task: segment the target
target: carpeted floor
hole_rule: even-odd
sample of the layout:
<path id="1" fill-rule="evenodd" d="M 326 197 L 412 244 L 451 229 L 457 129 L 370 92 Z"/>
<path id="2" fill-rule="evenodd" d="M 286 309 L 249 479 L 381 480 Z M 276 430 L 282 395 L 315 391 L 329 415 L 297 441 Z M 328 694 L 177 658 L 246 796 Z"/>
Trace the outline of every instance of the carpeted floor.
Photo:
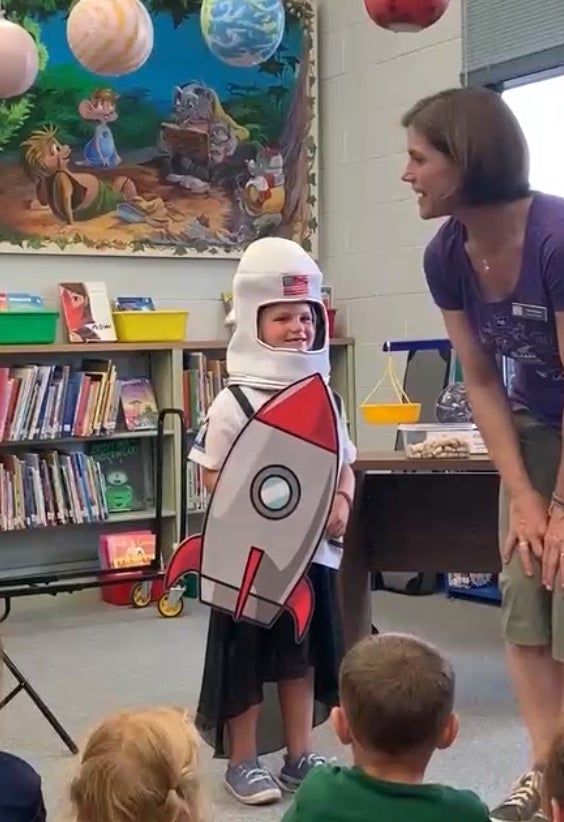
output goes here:
<path id="1" fill-rule="evenodd" d="M 15 600 L 11 617 L 1 627 L 8 653 L 45 699 L 78 743 L 95 721 L 111 711 L 122 706 L 164 703 L 193 706 L 197 698 L 207 619 L 206 610 L 192 601 L 180 619 L 164 620 L 153 607 L 140 612 L 101 604 L 95 591 L 52 598 L 44 596 Z M 379 593 L 374 595 L 373 614 L 380 629 L 416 632 L 439 645 L 453 658 L 458 678 L 457 707 L 461 716 L 461 735 L 452 750 L 435 755 L 428 778 L 475 788 L 489 804 L 496 802 L 527 763 L 527 747 L 509 687 L 499 635 L 499 610 L 494 607 L 446 599 L 443 595 L 419 598 Z M 67 819 L 66 786 L 75 761 L 24 693 L 20 695 L 0 713 L 0 736 L 3 747 L 29 759 L 42 774 L 51 820 L 62 822 Z M 211 760 L 206 749 L 209 760 L 208 776 L 218 819 L 229 822 L 254 818 L 263 822 L 279 819 L 285 805 L 252 810 L 238 805 L 225 792 L 221 783 L 223 763 Z M 315 733 L 318 752 L 348 760 L 348 752 L 339 747 L 328 724 Z M 13 684 L 10 676 L 5 674 L 4 692 Z M 274 764 L 279 757 L 271 757 L 269 763 Z"/>

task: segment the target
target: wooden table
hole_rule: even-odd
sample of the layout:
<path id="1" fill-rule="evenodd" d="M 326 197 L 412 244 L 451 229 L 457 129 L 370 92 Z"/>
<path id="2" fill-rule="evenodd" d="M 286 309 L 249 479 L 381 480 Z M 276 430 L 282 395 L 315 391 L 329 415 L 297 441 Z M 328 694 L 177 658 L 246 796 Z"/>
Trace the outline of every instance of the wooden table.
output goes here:
<path id="1" fill-rule="evenodd" d="M 371 573 L 375 571 L 415 571 L 497 573 L 500 568 L 498 545 L 498 512 L 499 476 L 488 457 L 477 456 L 464 459 L 411 459 L 399 452 L 360 452 L 354 467 L 357 485 L 339 577 L 339 593 L 347 648 L 371 631 Z"/>

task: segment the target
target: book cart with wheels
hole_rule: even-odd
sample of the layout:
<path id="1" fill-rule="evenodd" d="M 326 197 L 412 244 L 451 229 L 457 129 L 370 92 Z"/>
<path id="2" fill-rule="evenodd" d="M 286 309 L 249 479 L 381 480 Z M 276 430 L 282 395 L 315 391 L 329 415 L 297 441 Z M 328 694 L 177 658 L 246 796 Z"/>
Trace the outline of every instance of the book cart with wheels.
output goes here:
<path id="1" fill-rule="evenodd" d="M 42 594 L 54 595 L 64 592 L 70 593 L 81 590 L 123 584 L 124 578 L 132 585 L 131 596 L 131 605 L 136 608 L 144 608 L 152 603 L 152 585 L 158 579 L 164 579 L 165 572 L 163 566 L 163 473 L 166 466 L 164 445 L 165 439 L 165 421 L 170 416 L 178 416 L 183 427 L 183 413 L 178 409 L 163 409 L 159 414 L 157 433 L 155 469 L 156 482 L 155 537 L 155 554 L 151 563 L 120 569 L 113 568 L 105 569 L 93 562 L 90 568 L 85 565 L 81 570 L 45 570 L 37 574 L 27 575 L 1 576 L 0 581 L 0 598 L 3 602 L 3 611 L 0 617 L 0 624 L 10 615 L 12 598 Z M 182 600 L 180 606 L 170 598 L 169 593 L 164 593 L 159 599 L 157 605 L 160 614 L 165 617 L 179 616 L 183 609 Z M 185 486 L 186 481 L 184 476 L 181 483 Z M 180 522 L 187 520 L 184 514 Z"/>
<path id="2" fill-rule="evenodd" d="M 175 348 L 170 344 L 146 344 L 109 343 L 105 344 L 72 344 L 36 346 L 0 346 L 0 368 L 28 366 L 32 363 L 52 365 L 93 359 L 113 361 L 125 357 L 128 363 L 117 365 L 119 379 L 148 373 L 159 410 L 157 426 L 82 436 L 67 431 L 56 436 L 37 436 L 37 429 L 25 438 L 5 438 L 0 444 L 0 462 L 6 462 L 6 453 L 17 462 L 24 462 L 28 453 L 38 455 L 53 451 L 61 453 L 87 449 L 94 442 L 138 442 L 139 461 L 140 504 L 132 508 L 64 523 L 35 524 L 27 522 L 25 527 L 11 528 L 0 520 L 0 598 L 3 604 L 0 622 L 8 618 L 13 598 L 42 594 L 55 594 L 122 584 L 125 580 L 138 583 L 132 590 L 132 605 L 139 607 L 149 604 L 138 584 L 164 578 L 163 560 L 172 553 L 177 540 L 176 437 L 182 449 L 184 437 L 181 411 L 175 407 L 174 366 Z M 150 564 L 106 569 L 101 567 L 98 550 L 99 531 L 123 533 L 139 523 L 152 523 L 156 539 L 155 557 Z M 28 487 L 22 489 L 27 509 L 30 500 Z M 4 510 L 8 504 L 5 493 L 0 497 Z M 180 418 L 177 433 L 171 423 Z M 37 487 L 33 488 L 33 497 L 37 501 Z M 45 499 L 45 485 L 40 492 Z M 31 391 L 30 404 L 35 400 Z"/>

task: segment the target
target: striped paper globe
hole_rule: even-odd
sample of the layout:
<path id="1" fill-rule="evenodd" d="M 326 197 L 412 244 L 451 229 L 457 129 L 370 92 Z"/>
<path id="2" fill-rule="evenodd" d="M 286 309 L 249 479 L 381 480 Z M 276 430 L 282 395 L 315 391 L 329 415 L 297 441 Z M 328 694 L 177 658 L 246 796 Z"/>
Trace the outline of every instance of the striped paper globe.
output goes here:
<path id="1" fill-rule="evenodd" d="M 6 99 L 22 95 L 32 86 L 37 76 L 39 65 L 39 56 L 35 42 L 29 33 L 21 26 L 0 17 L 0 99 Z"/>
<path id="2" fill-rule="evenodd" d="M 69 14 L 67 25 L 67 37 L 70 49 L 80 64 L 93 73 L 104 76 L 122 76 L 138 70 L 148 59 L 153 49 L 154 35 L 152 20 L 144 5 L 138 0 L 79 0 Z"/>

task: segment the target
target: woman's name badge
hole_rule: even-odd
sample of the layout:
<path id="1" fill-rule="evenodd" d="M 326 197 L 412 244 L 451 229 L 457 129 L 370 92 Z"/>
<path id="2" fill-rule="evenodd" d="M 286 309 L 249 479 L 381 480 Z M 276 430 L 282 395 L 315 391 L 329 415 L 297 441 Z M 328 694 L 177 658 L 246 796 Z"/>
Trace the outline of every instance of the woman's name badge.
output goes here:
<path id="1" fill-rule="evenodd" d="M 547 322 L 548 317 L 547 314 L 547 308 L 544 306 L 534 305 L 519 303 L 512 303 L 512 316 L 515 317 L 526 320 L 534 320 L 543 322 Z"/>

